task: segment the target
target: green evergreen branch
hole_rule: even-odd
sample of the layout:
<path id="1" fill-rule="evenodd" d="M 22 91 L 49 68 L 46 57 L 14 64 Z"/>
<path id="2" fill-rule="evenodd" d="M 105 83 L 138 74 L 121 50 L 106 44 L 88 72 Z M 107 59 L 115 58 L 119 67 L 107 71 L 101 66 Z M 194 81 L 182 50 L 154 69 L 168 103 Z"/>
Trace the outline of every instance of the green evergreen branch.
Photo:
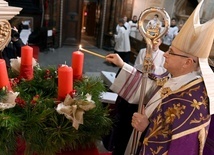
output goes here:
<path id="1" fill-rule="evenodd" d="M 55 68 L 42 68 L 34 67 L 34 78 L 30 81 L 20 80 L 12 89 L 20 93 L 18 97 L 23 104 L 18 103 L 14 108 L 8 109 L 0 112 L 0 130 L 1 128 L 0 137 L 1 137 L 0 144 L 0 154 L 12 155 L 16 150 L 17 137 L 26 142 L 25 154 L 32 155 L 35 153 L 42 155 L 54 155 L 64 149 L 73 150 L 80 148 L 84 148 L 92 146 L 96 141 L 100 139 L 110 131 L 112 125 L 112 121 L 109 116 L 107 108 L 103 106 L 100 100 L 100 96 L 103 91 L 106 91 L 105 87 L 101 79 L 97 78 L 84 78 L 79 81 L 75 81 L 74 88 L 77 92 L 77 98 L 81 99 L 85 99 L 85 95 L 88 94 L 92 95 L 92 99 L 97 106 L 93 109 L 85 112 L 83 116 L 84 124 L 79 126 L 77 131 L 72 125 L 72 121 L 67 119 L 64 115 L 58 114 L 55 109 L 57 105 L 56 99 L 57 93 L 57 76 Z M 9 78 L 16 78 L 17 74 L 9 70 Z M 6 92 L 0 89 L 0 99 L 6 96 Z"/>

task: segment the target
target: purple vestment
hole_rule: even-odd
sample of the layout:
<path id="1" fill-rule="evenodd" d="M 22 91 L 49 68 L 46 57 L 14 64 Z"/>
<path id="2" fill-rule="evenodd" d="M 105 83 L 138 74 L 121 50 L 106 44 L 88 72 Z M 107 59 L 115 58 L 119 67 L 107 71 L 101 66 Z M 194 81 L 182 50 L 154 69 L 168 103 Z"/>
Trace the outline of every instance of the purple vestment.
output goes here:
<path id="1" fill-rule="evenodd" d="M 203 155 L 214 155 L 214 115 L 211 116 L 211 121 L 208 134 L 204 149 Z"/>
<path id="2" fill-rule="evenodd" d="M 165 95 L 162 99 L 162 101 L 159 105 L 154 111 L 149 119 L 150 123 L 145 134 L 145 136 L 142 143 L 142 147 L 140 153 L 142 155 L 198 155 L 202 152 L 203 148 L 203 144 L 205 143 L 207 130 L 209 125 L 210 117 L 208 109 L 208 102 L 209 102 L 204 84 L 202 79 L 197 79 L 180 88 L 179 90 L 173 92 L 167 91 L 161 95 Z"/>

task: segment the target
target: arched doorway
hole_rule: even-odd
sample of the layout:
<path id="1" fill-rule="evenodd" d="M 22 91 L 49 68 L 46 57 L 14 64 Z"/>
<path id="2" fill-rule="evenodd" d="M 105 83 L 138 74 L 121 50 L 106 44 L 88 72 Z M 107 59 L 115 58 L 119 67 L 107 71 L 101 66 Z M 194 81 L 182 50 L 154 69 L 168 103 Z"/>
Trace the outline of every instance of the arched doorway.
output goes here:
<path id="1" fill-rule="evenodd" d="M 85 0 L 83 5 L 83 9 L 82 16 L 83 14 L 82 20 L 81 37 L 81 44 L 85 46 L 98 46 L 97 37 L 98 39 L 98 32 L 100 28 L 100 5 L 99 0 Z"/>

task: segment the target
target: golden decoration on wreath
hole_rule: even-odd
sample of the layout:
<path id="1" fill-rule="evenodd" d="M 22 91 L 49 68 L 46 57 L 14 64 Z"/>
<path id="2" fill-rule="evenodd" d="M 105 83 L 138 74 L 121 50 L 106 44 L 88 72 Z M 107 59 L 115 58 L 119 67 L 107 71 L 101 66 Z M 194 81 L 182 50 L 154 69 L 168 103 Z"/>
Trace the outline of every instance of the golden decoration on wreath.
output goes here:
<path id="1" fill-rule="evenodd" d="M 8 2 L 4 1 L 5 0 L 0 0 L 0 51 L 2 51 L 9 42 L 11 38 L 11 26 L 9 22 L 7 21 L 11 19 L 18 14 L 19 14 L 19 12 L 23 9 L 19 7 L 8 6 Z"/>
<path id="2" fill-rule="evenodd" d="M 5 47 L 9 42 L 11 38 L 11 28 L 10 23 L 6 20 L 1 20 L 0 18 L 0 51 L 4 49 Z"/>

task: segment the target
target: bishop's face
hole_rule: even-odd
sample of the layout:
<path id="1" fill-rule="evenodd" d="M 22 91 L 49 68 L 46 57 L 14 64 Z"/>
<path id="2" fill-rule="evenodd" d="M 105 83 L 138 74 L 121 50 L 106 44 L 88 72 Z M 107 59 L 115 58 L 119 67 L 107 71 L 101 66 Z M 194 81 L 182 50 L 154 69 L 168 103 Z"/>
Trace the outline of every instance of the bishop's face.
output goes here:
<path id="1" fill-rule="evenodd" d="M 172 74 L 173 77 L 175 77 L 179 76 L 183 74 L 184 70 L 183 66 L 185 65 L 186 61 L 189 57 L 183 52 L 172 46 L 170 46 L 167 52 L 164 53 L 165 61 L 164 66 L 167 70 L 168 72 Z"/>

